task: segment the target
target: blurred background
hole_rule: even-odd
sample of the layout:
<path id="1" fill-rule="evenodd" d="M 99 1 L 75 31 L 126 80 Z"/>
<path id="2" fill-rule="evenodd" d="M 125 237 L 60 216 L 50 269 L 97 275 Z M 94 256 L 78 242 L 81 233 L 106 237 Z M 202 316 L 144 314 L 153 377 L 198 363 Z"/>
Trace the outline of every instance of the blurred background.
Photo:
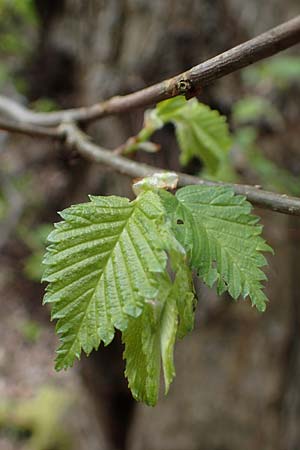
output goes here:
<path id="1" fill-rule="evenodd" d="M 0 132 L 0 450 L 298 450 L 300 446 L 300 219 L 264 211 L 256 211 L 262 217 L 265 237 L 275 250 L 275 256 L 269 257 L 267 293 L 270 300 L 266 313 L 262 315 L 251 308 L 248 301 L 236 304 L 228 298 L 217 299 L 213 292 L 199 285 L 200 298 L 195 331 L 177 345 L 175 358 L 177 375 L 167 398 L 162 397 L 157 407 L 151 408 L 133 402 L 123 375 L 122 348 L 119 337 L 107 348 L 102 348 L 64 373 L 54 373 L 54 352 L 57 341 L 47 307 L 41 307 L 44 287 L 41 283 L 41 261 L 51 224 L 59 219 L 57 212 L 73 203 L 85 201 L 88 194 L 113 194 L 131 196 L 131 180 L 88 162 L 49 140 L 28 138 Z M 243 0 L 0 0 L 0 92 L 37 111 L 50 111 L 57 108 L 87 105 L 115 94 L 128 93 L 180 72 L 276 25 L 299 14 L 299 0 Z M 199 99 L 228 116 L 234 144 L 228 161 L 216 176 L 220 180 L 258 184 L 268 189 L 300 196 L 300 100 L 300 53 L 298 46 L 266 61 L 217 81 L 200 94 Z M 106 119 L 89 127 L 88 132 L 102 145 L 114 149 L 142 127 L 143 111 L 136 112 Z M 179 168 L 177 147 L 172 126 L 167 126 L 155 134 L 154 140 L 162 145 L 162 150 L 156 155 L 138 155 L 138 159 L 159 166 L 203 176 L 201 161 L 195 160 L 184 168 Z"/>

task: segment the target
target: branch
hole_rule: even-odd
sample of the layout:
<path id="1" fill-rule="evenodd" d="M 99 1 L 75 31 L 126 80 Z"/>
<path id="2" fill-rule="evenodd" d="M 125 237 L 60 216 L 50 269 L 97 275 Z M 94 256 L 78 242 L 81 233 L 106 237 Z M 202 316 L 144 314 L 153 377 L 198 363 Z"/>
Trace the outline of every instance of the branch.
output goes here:
<path id="1" fill-rule="evenodd" d="M 47 113 L 41 113 L 33 112 L 0 95 L 0 112 L 16 120 L 38 125 L 49 126 L 57 126 L 63 122 L 89 122 L 109 115 L 122 113 L 141 107 L 145 107 L 171 97 L 183 94 L 190 98 L 198 94 L 200 88 L 211 83 L 217 79 L 249 65 L 262 59 L 271 56 L 300 42 L 300 15 L 293 19 L 221 54 L 192 68 L 185 72 L 142 90 L 127 95 L 113 97 L 106 101 L 95 104 L 91 106 Z"/>
<path id="2" fill-rule="evenodd" d="M 119 173 L 134 177 L 146 177 L 158 172 L 163 172 L 163 170 L 146 164 L 136 162 L 111 152 L 101 147 L 90 142 L 87 136 L 83 133 L 75 126 L 71 124 L 65 124 L 60 126 L 66 137 L 66 143 L 69 147 L 74 148 L 84 157 L 91 161 L 102 164 L 112 168 Z M 300 199 L 298 198 L 262 190 L 252 186 L 217 182 L 205 180 L 182 173 L 178 173 L 179 179 L 179 185 L 182 186 L 194 184 L 208 186 L 227 186 L 233 188 L 234 192 L 245 196 L 250 202 L 258 207 L 291 215 L 300 216 Z"/>
<path id="3" fill-rule="evenodd" d="M 42 126 L 33 125 L 21 122 L 14 122 L 4 119 L 0 119 L 0 130 L 29 136 L 34 137 L 63 138 L 62 133 L 58 128 L 40 127 Z M 20 105 L 14 104 L 18 106 Z"/>
<path id="4" fill-rule="evenodd" d="M 65 142 L 68 147 L 76 149 L 85 159 L 111 167 L 117 172 L 133 177 L 145 177 L 164 170 L 143 163 L 139 163 L 119 155 L 117 152 L 113 152 L 103 148 L 90 142 L 90 138 L 85 134 L 75 125 L 71 123 L 62 123 L 57 129 L 50 129 L 29 125 L 19 124 L 16 122 L 8 122 L 0 121 L 0 128 L 22 134 L 35 136 L 40 135 L 44 137 L 56 138 Z M 291 215 L 300 216 L 300 199 L 298 198 L 259 189 L 253 186 L 218 182 L 200 179 L 200 178 L 183 173 L 177 172 L 179 179 L 179 185 L 182 186 L 194 184 L 208 186 L 227 186 L 233 188 L 234 192 L 245 196 L 250 202 L 258 207 Z"/>
<path id="5" fill-rule="evenodd" d="M 48 113 L 40 113 L 34 112 L 5 97 L 0 97 L 0 113 L 12 118 L 18 122 L 0 121 L 0 129 L 35 136 L 57 138 L 65 141 L 68 146 L 76 148 L 79 153 L 89 160 L 109 166 L 118 172 L 134 177 L 144 177 L 163 170 L 144 164 L 135 162 L 100 147 L 90 142 L 87 137 L 71 122 L 92 121 L 108 115 L 120 113 L 161 101 L 168 98 L 183 94 L 189 97 L 195 96 L 201 87 L 206 85 L 221 77 L 247 66 L 259 60 L 272 55 L 293 45 L 300 42 L 300 15 L 293 19 L 255 38 L 205 62 L 194 67 L 186 72 L 142 90 L 123 96 L 114 97 L 104 102 L 96 104 L 90 107 L 73 109 Z M 300 199 L 261 190 L 251 186 L 215 182 L 203 180 L 183 173 L 179 173 L 179 185 L 196 184 L 211 186 L 231 186 L 235 193 L 245 195 L 250 202 L 259 207 L 293 215 L 300 215 Z"/>

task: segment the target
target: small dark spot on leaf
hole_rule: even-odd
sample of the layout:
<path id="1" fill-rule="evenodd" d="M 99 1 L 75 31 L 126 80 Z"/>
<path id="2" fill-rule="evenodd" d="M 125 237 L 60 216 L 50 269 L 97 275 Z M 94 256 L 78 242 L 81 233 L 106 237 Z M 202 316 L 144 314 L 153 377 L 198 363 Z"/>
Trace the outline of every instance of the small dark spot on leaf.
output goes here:
<path id="1" fill-rule="evenodd" d="M 181 219 L 177 219 L 177 222 L 175 222 L 179 225 L 185 224 L 183 223 L 185 222 Z"/>

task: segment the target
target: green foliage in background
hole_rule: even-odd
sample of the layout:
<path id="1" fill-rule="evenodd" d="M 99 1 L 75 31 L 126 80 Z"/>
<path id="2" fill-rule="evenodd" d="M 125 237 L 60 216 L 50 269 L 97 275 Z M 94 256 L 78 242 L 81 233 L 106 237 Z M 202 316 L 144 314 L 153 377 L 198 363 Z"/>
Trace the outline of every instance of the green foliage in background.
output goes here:
<path id="1" fill-rule="evenodd" d="M 39 323 L 33 320 L 24 320 L 20 325 L 20 331 L 25 341 L 30 344 L 36 343 L 39 339 L 41 334 L 41 327 Z"/>
<path id="2" fill-rule="evenodd" d="M 36 25 L 36 18 L 34 4 L 34 0 L 0 0 L 0 52 L 3 54 L 11 54 L 16 55 L 28 49 L 28 43 L 22 34 L 28 25 Z"/>
<path id="3" fill-rule="evenodd" d="M 47 450 L 51 449 L 66 450 L 73 448 L 72 444 L 71 432 L 68 432 L 65 419 L 70 410 L 70 407 L 73 406 L 74 400 L 71 395 L 59 388 L 45 386 L 40 388 L 37 394 L 34 398 L 17 402 L 0 400 L 0 431 L 3 436 L 7 436 L 18 445 L 29 450 Z M 25 441 L 26 447 L 23 446 Z"/>
<path id="4" fill-rule="evenodd" d="M 0 13 L 3 21 L 5 19 L 5 15 L 13 15 L 17 18 L 21 19 L 29 23 L 36 23 L 35 2 L 34 0 L 0 0 Z"/>
<path id="5" fill-rule="evenodd" d="M 268 126 L 273 135 L 285 130 L 286 122 L 282 110 L 276 105 L 276 94 L 282 93 L 292 86 L 298 85 L 300 88 L 300 56 L 278 56 L 277 57 L 248 68 L 242 72 L 242 78 L 246 86 L 253 90 L 253 94 L 245 97 L 234 104 L 232 110 L 232 120 L 234 129 L 233 136 L 234 148 L 244 157 L 246 168 L 259 178 L 259 182 L 264 188 L 298 196 L 300 195 L 300 178 L 284 168 L 279 166 L 264 155 L 259 143 L 261 124 Z"/>
<path id="6" fill-rule="evenodd" d="M 232 114 L 232 118 L 235 125 L 243 125 L 251 123 L 258 123 L 263 120 L 274 126 L 281 127 L 283 126 L 283 119 L 280 113 L 276 107 L 266 98 L 261 96 L 253 95 L 251 96 L 245 97 L 237 102 L 233 105 Z"/>
<path id="7" fill-rule="evenodd" d="M 6 202 L 4 197 L 0 189 L 0 220 L 3 220 L 5 217 L 7 213 L 7 202 Z"/>
<path id="8" fill-rule="evenodd" d="M 50 112 L 55 110 L 58 109 L 58 104 L 53 100 L 49 98 L 45 97 L 42 97 L 37 100 L 31 103 L 31 108 L 38 112 Z"/>
<path id="9" fill-rule="evenodd" d="M 0 54 L 1 58 L 0 67 L 0 88 L 7 84 L 12 83 L 17 90 L 22 93 L 26 92 L 26 82 L 23 76 L 18 73 L 21 67 L 20 62 L 30 54 L 32 45 L 31 37 L 37 28 L 38 21 L 35 10 L 34 0 L 0 0 Z"/>
<path id="10" fill-rule="evenodd" d="M 18 232 L 19 236 L 29 249 L 31 253 L 24 261 L 24 272 L 28 279 L 35 281 L 40 281 L 43 273 L 43 267 L 42 263 L 45 251 L 48 236 L 53 226 L 49 224 L 43 224 L 39 226 L 32 229 L 26 226 L 19 226 Z"/>
<path id="11" fill-rule="evenodd" d="M 235 133 L 235 143 L 241 153 L 245 156 L 248 169 L 252 170 L 259 177 L 260 181 L 264 188 L 284 193 L 288 193 L 296 196 L 300 196 L 300 178 L 292 174 L 287 170 L 278 166 L 278 165 L 264 156 L 258 145 L 258 134 L 255 127 L 251 126 L 245 126 L 238 129 Z"/>
<path id="12" fill-rule="evenodd" d="M 273 58 L 273 59 L 259 63 L 254 66 L 249 67 L 242 72 L 244 81 L 246 85 L 251 86 L 264 85 L 268 84 L 275 87 L 275 88 L 284 89 L 288 88 L 293 83 L 300 84 L 300 57 L 293 55 L 281 55 Z"/>

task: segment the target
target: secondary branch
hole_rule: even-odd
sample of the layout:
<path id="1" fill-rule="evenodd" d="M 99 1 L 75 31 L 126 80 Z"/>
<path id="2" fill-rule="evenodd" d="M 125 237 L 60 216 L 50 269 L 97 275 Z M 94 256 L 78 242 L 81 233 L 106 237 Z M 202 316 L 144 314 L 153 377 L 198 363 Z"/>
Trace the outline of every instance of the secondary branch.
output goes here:
<path id="1" fill-rule="evenodd" d="M 133 177 L 143 177 L 150 176 L 155 173 L 164 171 L 160 168 L 137 162 L 116 154 L 90 142 L 87 136 L 80 131 L 77 127 L 71 124 L 66 124 L 61 127 L 66 137 L 66 143 L 69 147 L 74 148 L 85 158 L 89 160 L 112 168 L 117 172 Z M 182 186 L 194 184 L 206 186 L 227 186 L 232 188 L 236 194 L 244 195 L 252 204 L 258 207 L 274 211 L 291 215 L 300 216 L 300 199 L 298 198 L 262 190 L 252 186 L 226 183 L 217 182 L 206 180 L 179 172 L 179 185 Z"/>
<path id="2" fill-rule="evenodd" d="M 71 123 L 63 123 L 58 128 L 54 129 L 43 128 L 32 125 L 19 124 L 16 122 L 8 122 L 0 121 L 0 128 L 9 131 L 32 136 L 40 136 L 59 139 L 69 147 L 74 148 L 85 158 L 91 161 L 110 167 L 119 173 L 127 175 L 134 178 L 150 176 L 154 173 L 163 172 L 162 169 L 149 165 L 131 160 L 109 150 L 103 148 L 91 142 L 89 137 L 85 134 L 75 125 Z M 259 207 L 291 215 L 300 216 L 300 198 L 293 197 L 262 190 L 253 186 L 218 182 L 204 180 L 194 176 L 178 172 L 180 186 L 195 184 L 207 186 L 227 186 L 232 188 L 236 194 L 244 195 L 253 204 Z"/>
<path id="3" fill-rule="evenodd" d="M 36 125 L 32 125 L 24 122 L 15 122 L 8 120 L 0 118 L 0 131 L 4 131 L 14 133 L 21 134 L 33 137 L 61 138 L 62 134 L 59 128 L 54 128 L 44 127 Z"/>

